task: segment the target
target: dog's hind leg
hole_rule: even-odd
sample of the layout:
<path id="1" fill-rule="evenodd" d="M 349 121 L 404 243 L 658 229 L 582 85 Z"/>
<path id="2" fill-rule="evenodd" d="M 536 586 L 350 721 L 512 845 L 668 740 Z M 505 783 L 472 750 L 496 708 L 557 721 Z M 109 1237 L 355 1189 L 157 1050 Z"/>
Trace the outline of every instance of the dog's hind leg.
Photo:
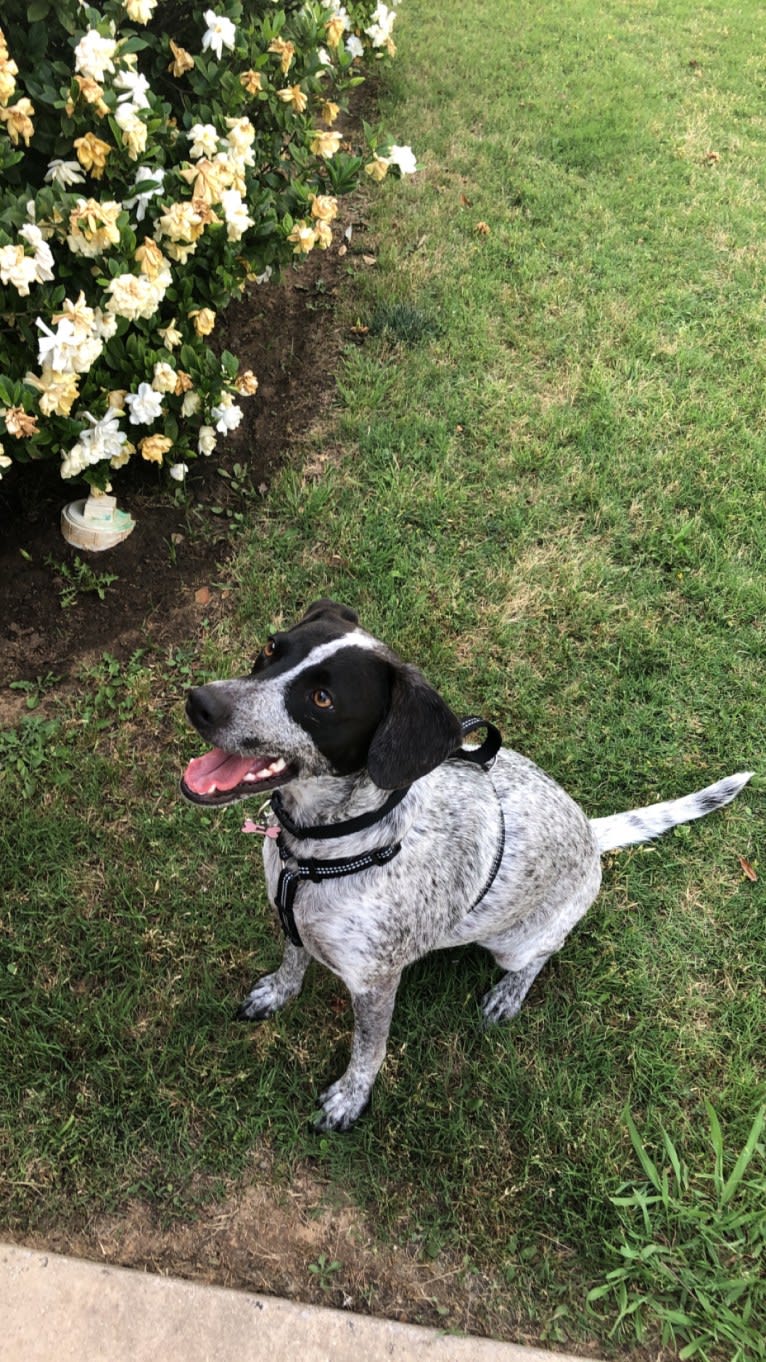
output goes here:
<path id="1" fill-rule="evenodd" d="M 522 1003 L 534 980 L 547 962 L 550 956 L 546 955 L 532 961 L 520 970 L 508 970 L 499 981 L 482 999 L 482 1010 L 487 1025 L 510 1020 L 520 1011 Z"/>
<path id="2" fill-rule="evenodd" d="M 261 978 L 240 1005 L 237 1016 L 242 1020 L 257 1021 L 267 1019 L 300 993 L 306 971 L 311 958 L 306 950 L 295 946 L 288 940 L 285 944 L 283 960 L 277 971 Z"/>
<path id="3" fill-rule="evenodd" d="M 369 1101 L 374 1081 L 385 1057 L 388 1036 L 400 975 L 365 992 L 351 995 L 355 1022 L 350 1061 L 342 1077 L 321 1094 L 320 1099 L 323 1110 L 315 1124 L 318 1130 L 347 1131 L 364 1110 Z"/>
<path id="4" fill-rule="evenodd" d="M 507 972 L 482 1000 L 482 1008 L 487 1024 L 510 1020 L 516 1016 L 533 982 L 549 959 L 562 947 L 570 931 L 585 913 L 597 894 L 600 881 L 600 865 L 596 860 L 574 893 L 552 911 L 544 905 L 504 933 L 485 938 L 479 942 L 492 952 L 498 965 Z"/>

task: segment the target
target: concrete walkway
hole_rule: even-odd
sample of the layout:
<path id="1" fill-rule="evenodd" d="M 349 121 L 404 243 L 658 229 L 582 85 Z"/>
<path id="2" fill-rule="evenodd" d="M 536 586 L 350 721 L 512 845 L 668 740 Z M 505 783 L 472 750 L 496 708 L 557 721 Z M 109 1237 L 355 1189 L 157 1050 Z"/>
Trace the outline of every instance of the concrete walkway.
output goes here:
<path id="1" fill-rule="evenodd" d="M 570 1356 L 476 1338 L 447 1336 L 432 1330 L 215 1287 L 0 1244 L 0 1362 L 157 1362 L 157 1358 L 182 1362 L 348 1362 L 413 1362 L 583 1362 Z"/>

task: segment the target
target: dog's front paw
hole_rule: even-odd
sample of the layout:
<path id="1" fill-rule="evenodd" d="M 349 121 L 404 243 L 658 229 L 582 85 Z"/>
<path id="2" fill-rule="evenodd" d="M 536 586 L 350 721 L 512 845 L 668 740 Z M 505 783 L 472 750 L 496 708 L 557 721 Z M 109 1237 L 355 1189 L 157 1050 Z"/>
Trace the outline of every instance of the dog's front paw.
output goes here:
<path id="1" fill-rule="evenodd" d="M 253 1021 L 265 1020 L 281 1009 L 289 999 L 297 995 L 297 989 L 289 990 L 280 979 L 277 972 L 261 978 L 242 1002 L 237 1012 L 237 1017 L 242 1020 Z"/>
<path id="2" fill-rule="evenodd" d="M 344 1076 L 320 1095 L 322 1111 L 314 1122 L 315 1130 L 323 1132 L 327 1131 L 346 1132 L 350 1129 L 369 1104 L 371 1089 L 355 1083 Z"/>

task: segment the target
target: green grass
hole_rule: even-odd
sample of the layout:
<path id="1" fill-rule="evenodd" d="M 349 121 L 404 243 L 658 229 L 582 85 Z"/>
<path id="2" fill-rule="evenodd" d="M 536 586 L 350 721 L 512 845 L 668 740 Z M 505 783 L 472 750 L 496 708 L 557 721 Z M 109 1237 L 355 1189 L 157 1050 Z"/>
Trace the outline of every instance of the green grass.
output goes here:
<path id="1" fill-rule="evenodd" d="M 3 919 L 0 1024 L 6 1222 L 47 1225 L 143 1194 L 163 1213 L 186 1213 L 265 1142 L 283 1173 L 309 1157 L 322 1177 L 345 1187 L 408 1252 L 457 1255 L 490 1286 L 485 1318 L 497 1333 L 614 1349 L 663 1336 L 699 1357 L 764 1358 L 764 1173 L 762 1135 L 730 1200 L 719 1201 L 764 1102 L 763 726 L 766 598 L 764 274 L 766 13 L 758 3 L 548 4 L 406 0 L 383 115 L 398 141 L 415 145 L 421 173 L 372 197 L 363 249 L 379 263 L 353 270 L 345 322 L 370 328 L 345 354 L 335 406 L 274 486 L 235 568 L 237 615 L 198 648 L 99 670 L 80 695 L 3 739 L 3 873 L 10 883 Z M 492 974 L 480 952 L 444 953 L 406 972 L 372 1111 L 350 1137 L 314 1139 L 305 1128 L 317 1088 L 343 1064 L 350 1024 L 331 977 L 313 971 L 301 1001 L 256 1032 L 229 1023 L 234 1003 L 280 948 L 265 907 L 256 847 L 238 835 L 238 811 L 203 816 L 176 801 L 177 771 L 196 747 L 182 725 L 178 698 L 188 681 L 246 665 L 267 631 L 322 593 L 354 603 L 364 623 L 422 666 L 459 711 L 485 713 L 596 815 L 689 790 L 745 766 L 758 776 L 729 811 L 608 860 L 602 897 L 537 983 L 517 1023 L 484 1035 L 475 1001 Z M 662 1210 L 647 1221 L 640 1208 L 655 1194 Z M 755 864 L 758 882 L 745 879 L 737 857 Z"/>

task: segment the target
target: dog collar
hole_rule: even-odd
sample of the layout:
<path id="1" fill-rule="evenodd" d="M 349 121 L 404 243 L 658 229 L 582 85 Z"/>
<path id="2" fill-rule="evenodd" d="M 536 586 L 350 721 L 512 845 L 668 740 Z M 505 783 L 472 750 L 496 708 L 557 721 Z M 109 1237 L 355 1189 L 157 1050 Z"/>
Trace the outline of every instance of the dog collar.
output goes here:
<path id="1" fill-rule="evenodd" d="M 411 789 L 409 785 L 401 789 L 395 790 L 381 806 L 368 812 L 337 823 L 308 826 L 297 824 L 286 811 L 280 792 L 275 790 L 271 797 L 271 807 L 279 823 L 291 836 L 301 840 L 330 840 L 354 834 L 373 826 L 380 821 L 400 803 Z M 463 738 L 480 728 L 485 729 L 487 735 L 484 741 L 478 748 L 469 750 L 459 747 L 446 759 L 463 761 L 482 766 L 486 771 L 491 767 L 502 744 L 502 736 L 497 728 L 488 721 L 476 716 L 470 716 L 460 721 Z"/>
<path id="2" fill-rule="evenodd" d="M 274 791 L 271 797 L 271 807 L 280 825 L 294 838 L 306 840 L 325 840 L 338 838 L 353 834 L 375 825 L 380 821 L 404 799 L 412 786 L 407 786 L 393 792 L 382 806 L 365 813 L 337 823 L 322 825 L 305 826 L 297 824 L 287 813 L 279 791 Z"/>
<path id="3" fill-rule="evenodd" d="M 299 884 L 307 879 L 316 883 L 326 879 L 343 877 L 386 864 L 402 850 L 399 842 L 350 857 L 328 860 L 313 858 L 299 859 L 289 850 L 281 830 L 277 837 L 277 846 L 283 865 L 278 882 L 275 901 L 284 933 L 295 947 L 304 946 L 294 917 L 294 903 Z M 295 823 L 286 812 L 280 793 L 276 790 L 271 797 L 271 806 L 282 828 L 295 838 L 324 840 L 342 837 L 368 828 L 381 820 L 403 800 L 411 786 L 393 792 L 380 808 L 341 822 L 327 825 L 302 826 Z M 501 733 L 494 725 L 476 716 L 472 716 L 460 721 L 463 737 L 481 728 L 487 731 L 486 739 L 478 748 L 466 751 L 461 746 L 448 759 L 460 759 L 489 770 L 502 743 Z M 496 854 L 487 879 L 471 910 L 483 899 L 494 881 L 502 860 L 505 844 L 505 828 L 502 810 L 498 800 L 500 824 Z"/>

